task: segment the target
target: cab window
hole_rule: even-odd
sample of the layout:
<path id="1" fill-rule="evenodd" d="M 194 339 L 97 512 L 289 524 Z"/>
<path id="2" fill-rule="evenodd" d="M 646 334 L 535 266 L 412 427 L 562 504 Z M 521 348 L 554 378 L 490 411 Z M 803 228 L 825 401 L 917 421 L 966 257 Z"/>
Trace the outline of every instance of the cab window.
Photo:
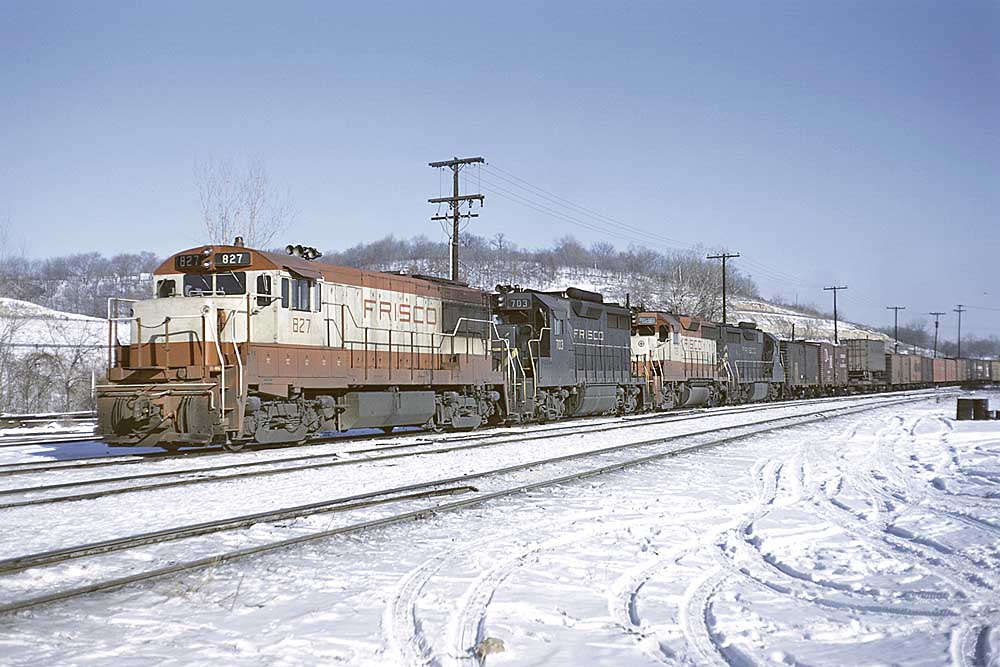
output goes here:
<path id="1" fill-rule="evenodd" d="M 229 273 L 220 273 L 215 276 L 216 282 L 216 292 L 226 295 L 241 295 L 246 294 L 246 272 L 231 272 Z"/>
<path id="2" fill-rule="evenodd" d="M 206 294 L 211 294 L 214 292 L 212 274 L 185 274 L 183 282 L 184 296 L 200 296 Z"/>
<path id="3" fill-rule="evenodd" d="M 156 294 L 157 298 L 167 298 L 175 295 L 176 291 L 176 281 L 173 279 L 162 279 L 157 281 Z"/>
<path id="4" fill-rule="evenodd" d="M 272 294 L 272 276 L 265 274 L 259 274 L 256 279 L 257 305 L 261 307 L 265 307 L 271 303 L 270 295 Z"/>
<path id="5" fill-rule="evenodd" d="M 660 325 L 658 331 L 659 342 L 666 342 L 669 338 L 669 328 L 665 325 Z"/>
<path id="6" fill-rule="evenodd" d="M 306 311 L 310 310 L 313 280 L 296 278 L 292 280 L 291 293 L 291 307 L 293 310 Z"/>
<path id="7" fill-rule="evenodd" d="M 223 274 L 188 274 L 184 276 L 183 284 L 184 296 L 225 295 L 239 295 L 246 294 L 246 272 L 231 272 Z"/>

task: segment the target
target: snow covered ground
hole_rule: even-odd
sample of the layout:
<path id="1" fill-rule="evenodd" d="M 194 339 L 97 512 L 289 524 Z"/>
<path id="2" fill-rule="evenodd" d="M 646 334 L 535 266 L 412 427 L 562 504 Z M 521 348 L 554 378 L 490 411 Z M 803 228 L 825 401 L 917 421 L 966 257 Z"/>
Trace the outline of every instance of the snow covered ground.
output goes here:
<path id="1" fill-rule="evenodd" d="M 781 431 L 575 483 L 547 488 L 418 521 L 324 541 L 0 618 L 0 662 L 4 664 L 475 665 L 478 645 L 487 665 L 996 665 L 1000 650 L 1000 422 L 954 422 L 955 398 L 939 393 L 925 400 Z M 106 499 L 3 511 L 4 556 L 263 508 L 458 471 L 469 471 L 524 459 L 525 452 L 507 445 L 438 456 L 128 494 Z M 627 435 L 604 433 L 522 443 L 535 458 L 610 443 Z M 738 420 L 731 415 L 641 428 L 627 438 L 675 435 Z M 238 535 L 218 535 L 216 547 L 240 546 L 278 529 L 257 526 Z M 341 520 L 324 515 L 286 521 L 287 527 L 314 530 Z M 190 553 L 160 545 L 155 557 L 186 558 Z M 272 460 L 289 454 L 272 451 L 251 456 Z M 88 564 L 81 561 L 75 574 L 86 579 Z"/>
<path id="2" fill-rule="evenodd" d="M 15 345 L 15 351 L 34 349 L 49 349 L 58 350 L 70 347 L 104 346 L 106 351 L 108 332 L 106 319 L 53 310 L 30 302 L 0 297 L 0 333 L 4 334 L 3 343 Z"/>

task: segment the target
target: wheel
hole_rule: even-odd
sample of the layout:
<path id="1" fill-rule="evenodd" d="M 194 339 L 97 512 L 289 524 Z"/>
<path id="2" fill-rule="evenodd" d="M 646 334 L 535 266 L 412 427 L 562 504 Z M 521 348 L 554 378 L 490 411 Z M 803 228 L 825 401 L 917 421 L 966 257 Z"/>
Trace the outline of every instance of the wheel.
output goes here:
<path id="1" fill-rule="evenodd" d="M 230 452 L 238 452 L 243 450 L 246 443 L 242 441 L 231 441 L 227 440 L 223 445 L 224 449 Z"/>
<path id="2" fill-rule="evenodd" d="M 381 429 L 384 434 L 390 434 L 393 432 L 394 428 L 393 426 L 384 426 L 379 428 Z"/>

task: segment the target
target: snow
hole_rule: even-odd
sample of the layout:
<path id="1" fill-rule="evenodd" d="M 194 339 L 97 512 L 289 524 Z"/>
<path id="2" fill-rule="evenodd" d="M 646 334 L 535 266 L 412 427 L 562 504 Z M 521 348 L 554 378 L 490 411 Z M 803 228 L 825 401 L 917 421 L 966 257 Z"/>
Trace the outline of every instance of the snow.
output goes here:
<path id="1" fill-rule="evenodd" d="M 834 322 L 831 318 L 820 317 L 800 312 L 790 308 L 769 303 L 763 300 L 740 297 L 732 297 L 730 308 L 732 313 L 730 321 L 747 321 L 754 322 L 762 329 L 784 339 L 791 338 L 792 326 L 795 325 L 795 338 L 834 341 Z M 891 337 L 862 325 L 839 320 L 836 326 L 839 339 L 865 338 L 889 341 Z"/>
<path id="2" fill-rule="evenodd" d="M 106 319 L 53 310 L 29 302 L 0 297 L 0 332 L 8 331 L 9 340 L 4 340 L 5 344 L 14 344 L 16 352 L 31 349 L 53 347 L 57 350 L 67 346 L 77 346 L 106 345 L 108 336 Z"/>
<path id="3" fill-rule="evenodd" d="M 1000 422 L 954 422 L 955 395 L 936 392 L 925 400 L 784 430 L 590 479 L 541 489 L 416 521 L 321 541 L 106 593 L 94 594 L 8 616 L 0 627 L 0 661 L 4 664 L 475 665 L 474 648 L 484 648 L 486 665 L 987 665 L 1000 654 Z M 377 462 L 114 496 L 98 500 L 4 511 L 4 556 L 325 498 L 650 437 L 673 435 L 763 418 L 720 413 L 697 419 L 580 436 L 566 435 L 391 462 Z M 32 571 L 0 581 L 4 599 L 98 577 L 277 539 L 400 511 L 392 505 L 349 517 L 318 515 L 138 550 L 130 555 Z M 84 473 L 68 471 L 30 478 L 35 484 L 125 473 L 112 467 Z M 554 474 L 539 469 L 481 485 L 484 491 Z M 219 464 L 201 460 L 134 465 L 144 471 Z M 243 454 L 276 466 L 289 452 Z M 24 485 L 29 477 L 2 478 L 4 489 Z M 340 452 L 353 446 L 341 442 L 316 451 Z"/>

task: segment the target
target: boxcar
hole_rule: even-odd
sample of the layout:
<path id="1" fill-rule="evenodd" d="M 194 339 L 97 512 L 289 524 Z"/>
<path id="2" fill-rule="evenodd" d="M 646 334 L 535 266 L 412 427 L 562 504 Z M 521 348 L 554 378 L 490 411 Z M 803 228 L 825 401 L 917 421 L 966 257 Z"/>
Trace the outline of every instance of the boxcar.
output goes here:
<path id="1" fill-rule="evenodd" d="M 991 370 L 990 374 L 991 376 L 991 381 L 995 384 L 1000 382 L 1000 360 L 990 362 L 990 366 Z"/>
<path id="2" fill-rule="evenodd" d="M 834 345 L 826 342 L 812 342 L 808 344 L 819 348 L 819 381 L 821 386 L 825 388 L 842 387 L 847 385 L 847 347 Z"/>
<path id="3" fill-rule="evenodd" d="M 972 362 L 968 359 L 956 359 L 957 367 L 957 382 L 969 382 L 972 378 Z"/>
<path id="4" fill-rule="evenodd" d="M 990 379 L 990 361 L 976 359 L 974 360 L 970 360 L 970 380 L 976 382 L 988 382 Z"/>
<path id="5" fill-rule="evenodd" d="M 850 383 L 870 385 L 887 383 L 888 379 L 887 373 L 885 341 L 876 339 L 847 339 L 842 342 L 847 350 L 847 359 L 848 375 Z"/>
<path id="6" fill-rule="evenodd" d="M 820 350 L 819 346 L 799 341 L 781 341 L 780 345 L 782 364 L 785 371 L 785 380 L 786 392 L 795 395 L 804 395 L 808 393 L 816 393 L 821 383 L 820 376 Z"/>
<path id="7" fill-rule="evenodd" d="M 911 365 L 908 357 L 890 352 L 885 355 L 885 362 L 886 376 L 889 384 L 893 386 L 903 386 L 911 384 Z"/>
<path id="8" fill-rule="evenodd" d="M 934 371 L 933 362 L 934 360 L 928 357 L 921 356 L 919 357 L 921 365 L 921 376 L 923 384 L 930 384 L 934 382 Z"/>

